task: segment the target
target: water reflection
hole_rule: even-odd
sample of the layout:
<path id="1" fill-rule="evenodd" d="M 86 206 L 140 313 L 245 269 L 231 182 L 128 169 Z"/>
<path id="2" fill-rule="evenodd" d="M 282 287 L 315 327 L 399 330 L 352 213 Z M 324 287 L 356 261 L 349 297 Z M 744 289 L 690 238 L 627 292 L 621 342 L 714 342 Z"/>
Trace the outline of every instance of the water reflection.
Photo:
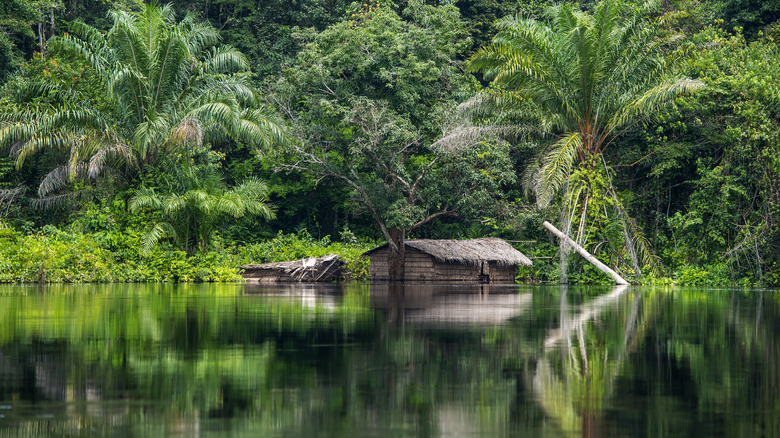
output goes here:
<path id="1" fill-rule="evenodd" d="M 633 334 L 640 302 L 640 294 L 635 294 L 630 313 L 622 328 L 623 342 L 612 342 L 606 345 L 588 339 L 599 335 L 594 334 L 590 324 L 602 314 L 615 310 L 626 295 L 628 286 L 617 286 L 609 293 L 598 297 L 580 306 L 575 310 L 571 309 L 566 296 L 567 288 L 560 288 L 560 322 L 558 328 L 549 330 L 544 340 L 544 353 L 538 356 L 533 383 L 534 391 L 547 416 L 555 421 L 563 431 L 574 436 L 603 436 L 605 431 L 602 424 L 605 404 L 611 399 L 614 381 L 621 371 L 629 341 Z"/>
<path id="2" fill-rule="evenodd" d="M 485 285 L 474 286 L 454 285 L 388 285 L 378 284 L 371 287 L 371 306 L 386 315 L 389 323 L 400 324 L 407 322 L 433 326 L 438 326 L 452 324 L 485 325 L 506 323 L 513 318 L 530 311 L 532 295 L 528 287 Z"/>
<path id="3" fill-rule="evenodd" d="M 778 293 L 766 291 L 571 288 L 512 286 L 264 285 L 164 286 L 113 285 L 99 286 L 0 287 L 0 435 L 191 436 L 374 436 L 378 437 L 523 436 L 780 436 L 780 298 Z"/>

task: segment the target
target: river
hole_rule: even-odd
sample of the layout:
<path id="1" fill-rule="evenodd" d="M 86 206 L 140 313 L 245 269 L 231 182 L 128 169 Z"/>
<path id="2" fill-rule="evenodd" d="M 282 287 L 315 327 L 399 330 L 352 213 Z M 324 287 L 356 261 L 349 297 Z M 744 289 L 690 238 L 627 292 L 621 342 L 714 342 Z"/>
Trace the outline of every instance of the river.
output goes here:
<path id="1" fill-rule="evenodd" d="M 630 287 L 355 285 L 260 286 L 229 284 L 225 285 L 82 285 L 0 286 L 0 436 L 231 437 L 687 437 L 780 437 L 780 292 L 771 290 Z"/>

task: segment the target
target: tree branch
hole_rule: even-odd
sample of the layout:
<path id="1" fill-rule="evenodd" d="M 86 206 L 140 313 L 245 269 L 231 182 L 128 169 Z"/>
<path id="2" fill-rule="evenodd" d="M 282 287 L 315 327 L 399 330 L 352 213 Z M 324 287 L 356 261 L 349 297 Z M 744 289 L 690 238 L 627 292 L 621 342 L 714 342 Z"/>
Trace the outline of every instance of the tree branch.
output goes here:
<path id="1" fill-rule="evenodd" d="M 412 225 L 412 226 L 406 229 L 410 231 L 436 218 L 445 216 L 450 217 L 461 217 L 458 213 L 451 211 L 445 209 L 445 210 L 432 214 L 425 218 Z"/>

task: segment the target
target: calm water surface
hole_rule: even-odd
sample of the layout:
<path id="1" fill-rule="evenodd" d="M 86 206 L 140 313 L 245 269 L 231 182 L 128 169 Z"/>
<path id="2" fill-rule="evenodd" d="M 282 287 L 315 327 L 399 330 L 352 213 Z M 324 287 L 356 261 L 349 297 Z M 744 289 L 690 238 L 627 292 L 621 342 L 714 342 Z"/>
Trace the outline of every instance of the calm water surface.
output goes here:
<path id="1" fill-rule="evenodd" d="M 237 437 L 646 437 L 688 436 L 780 437 L 780 291 L 643 288 L 582 288 L 509 286 L 389 286 L 385 285 L 271 286 L 219 285 L 193 286 L 140 285 L 58 286 L 0 286 L 0 436 Z"/>

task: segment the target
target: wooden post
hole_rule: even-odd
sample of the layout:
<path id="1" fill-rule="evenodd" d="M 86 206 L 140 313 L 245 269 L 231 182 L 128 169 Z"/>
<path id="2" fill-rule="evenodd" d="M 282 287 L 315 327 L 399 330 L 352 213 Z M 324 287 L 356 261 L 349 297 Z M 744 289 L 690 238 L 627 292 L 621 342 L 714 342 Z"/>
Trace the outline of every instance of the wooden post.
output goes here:
<path id="1" fill-rule="evenodd" d="M 607 274 L 619 285 L 628 285 L 629 283 L 613 270 L 601 262 L 589 253 L 570 238 L 547 221 L 544 221 L 542 225 L 562 240 L 573 247 L 579 254 L 596 267 L 603 272 Z"/>

